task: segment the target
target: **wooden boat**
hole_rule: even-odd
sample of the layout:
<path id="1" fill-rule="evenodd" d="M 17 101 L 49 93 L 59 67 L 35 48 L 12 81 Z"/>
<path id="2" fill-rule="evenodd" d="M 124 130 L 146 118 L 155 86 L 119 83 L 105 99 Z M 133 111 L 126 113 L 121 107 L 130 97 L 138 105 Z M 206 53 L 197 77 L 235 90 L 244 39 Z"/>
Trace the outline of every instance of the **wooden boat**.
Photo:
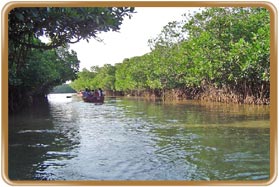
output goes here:
<path id="1" fill-rule="evenodd" d="M 91 95 L 87 96 L 83 96 L 82 98 L 84 102 L 87 102 L 99 104 L 103 104 L 104 102 L 104 96 L 94 96 Z"/>

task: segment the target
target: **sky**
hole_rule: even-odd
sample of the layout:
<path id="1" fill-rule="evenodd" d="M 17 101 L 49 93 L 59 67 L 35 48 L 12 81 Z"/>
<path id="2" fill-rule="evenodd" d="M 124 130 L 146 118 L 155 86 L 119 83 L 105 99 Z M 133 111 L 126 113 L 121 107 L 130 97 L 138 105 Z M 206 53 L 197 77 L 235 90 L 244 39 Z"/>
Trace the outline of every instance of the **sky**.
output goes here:
<path id="1" fill-rule="evenodd" d="M 92 38 L 88 44 L 86 41 L 81 41 L 78 43 L 71 45 L 70 48 L 77 52 L 78 59 L 80 60 L 80 71 L 84 68 L 90 69 L 90 67 L 95 66 L 102 66 L 105 64 L 111 64 L 120 63 L 126 58 L 130 58 L 136 56 L 140 56 L 150 52 L 150 48 L 148 46 L 148 40 L 156 37 L 161 31 L 163 27 L 172 21 L 178 21 L 182 19 L 182 14 L 192 12 L 198 9 L 197 8 L 175 7 L 144 7 L 140 8 L 136 8 L 136 14 L 135 12 L 130 20 L 127 16 L 120 27 L 120 32 L 108 32 L 102 33 L 97 36 L 104 40 L 103 42 L 99 42 Z"/>

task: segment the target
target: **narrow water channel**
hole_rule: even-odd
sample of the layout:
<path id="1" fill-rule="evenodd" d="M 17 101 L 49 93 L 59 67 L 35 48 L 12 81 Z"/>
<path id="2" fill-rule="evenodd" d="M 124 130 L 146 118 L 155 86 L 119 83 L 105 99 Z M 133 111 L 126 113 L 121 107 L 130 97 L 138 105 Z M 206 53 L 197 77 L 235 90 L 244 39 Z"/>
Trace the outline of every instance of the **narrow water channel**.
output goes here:
<path id="1" fill-rule="evenodd" d="M 48 104 L 37 106 L 16 115 L 9 116 L 9 179 L 14 180 L 192 180 L 267 180 L 270 176 L 270 131 L 269 106 L 238 105 L 189 101 L 182 103 L 172 103 L 152 102 L 138 99 L 120 98 L 107 98 L 103 105 L 95 105 L 91 103 L 85 103 L 76 97 L 68 98 L 63 94 L 53 94 L 48 96 Z"/>

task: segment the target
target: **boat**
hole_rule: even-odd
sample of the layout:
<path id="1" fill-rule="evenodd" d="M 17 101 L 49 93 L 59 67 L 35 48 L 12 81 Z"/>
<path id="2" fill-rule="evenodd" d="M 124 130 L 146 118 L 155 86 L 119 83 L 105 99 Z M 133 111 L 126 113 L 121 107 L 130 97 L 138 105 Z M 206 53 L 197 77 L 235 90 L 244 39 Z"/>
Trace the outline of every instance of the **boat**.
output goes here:
<path id="1" fill-rule="evenodd" d="M 99 104 L 103 104 L 104 102 L 104 96 L 97 96 L 90 95 L 86 96 L 83 96 L 82 98 L 84 102 L 87 102 Z"/>

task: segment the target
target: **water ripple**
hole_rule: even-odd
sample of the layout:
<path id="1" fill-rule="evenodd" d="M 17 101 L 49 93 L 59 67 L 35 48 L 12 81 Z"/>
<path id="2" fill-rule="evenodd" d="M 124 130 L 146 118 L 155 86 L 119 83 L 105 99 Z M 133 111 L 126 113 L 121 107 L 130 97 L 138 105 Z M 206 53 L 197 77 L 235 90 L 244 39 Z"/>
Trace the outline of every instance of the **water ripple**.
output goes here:
<path id="1" fill-rule="evenodd" d="M 58 103 L 52 95 L 49 104 L 49 114 L 41 118 L 23 122 L 11 124 L 12 128 L 9 133 L 9 171 L 12 179 L 58 180 L 191 180 L 195 181 L 202 180 L 265 180 L 269 178 L 269 139 L 269 128 L 248 128 L 248 123 L 252 121 L 260 127 L 264 124 L 268 124 L 268 119 L 259 118 L 250 111 L 245 116 L 240 113 L 232 112 L 222 106 L 203 106 L 192 103 L 175 105 L 124 99 L 108 100 L 102 105 L 95 105 L 91 103 L 85 103 L 79 100 L 68 100 L 60 95 Z M 226 111 L 225 113 L 220 115 L 220 111 Z"/>

